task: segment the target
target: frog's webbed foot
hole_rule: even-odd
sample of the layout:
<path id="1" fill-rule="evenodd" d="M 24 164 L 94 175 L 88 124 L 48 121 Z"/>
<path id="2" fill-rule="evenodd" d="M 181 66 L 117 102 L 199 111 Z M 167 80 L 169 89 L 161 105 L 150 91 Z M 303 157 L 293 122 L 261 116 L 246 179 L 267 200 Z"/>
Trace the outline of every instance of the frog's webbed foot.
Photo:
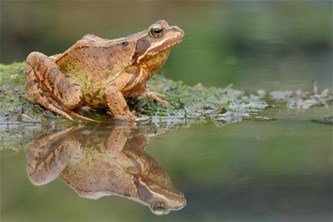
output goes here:
<path id="1" fill-rule="evenodd" d="M 162 99 L 166 97 L 164 96 L 166 95 L 158 93 L 147 90 L 140 96 L 136 98 L 140 99 L 144 99 L 143 98 L 155 101 L 163 105 L 168 105 L 169 103 L 165 100 Z"/>
<path id="2" fill-rule="evenodd" d="M 133 122 L 137 122 L 141 119 L 133 115 L 115 115 L 112 117 L 116 120 L 123 121 Z"/>
<path id="3" fill-rule="evenodd" d="M 148 86 L 144 85 L 140 85 L 142 86 L 137 87 L 135 91 L 131 93 L 128 97 L 139 99 L 147 99 L 155 101 L 163 105 L 167 105 L 170 104 L 166 101 L 162 99 L 165 98 L 165 95 L 159 93 L 153 92 L 149 90 Z"/>

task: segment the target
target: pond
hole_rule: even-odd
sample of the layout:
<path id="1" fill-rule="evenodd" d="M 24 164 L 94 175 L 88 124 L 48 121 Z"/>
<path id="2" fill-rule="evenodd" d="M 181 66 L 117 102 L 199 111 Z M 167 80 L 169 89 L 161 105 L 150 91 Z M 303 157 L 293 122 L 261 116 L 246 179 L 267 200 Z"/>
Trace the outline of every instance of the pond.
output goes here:
<path id="1" fill-rule="evenodd" d="M 10 136 L 1 142 L 0 159 L 0 221 L 7 221 L 326 221 L 332 221 L 333 193 L 333 165 L 332 160 L 333 136 L 332 119 L 326 123 L 316 120 L 333 116 L 333 102 L 303 110 L 292 109 L 285 104 L 268 101 L 269 105 L 265 110 L 256 110 L 253 118 L 238 119 L 228 122 L 202 119 L 165 118 L 161 121 L 143 122 L 137 124 L 113 122 L 107 125 L 79 124 L 31 123 L 24 127 L 13 124 L 1 123 L 0 132 Z M 62 52 L 86 33 L 93 33 L 110 39 L 145 29 L 155 20 L 163 18 L 185 30 L 185 40 L 172 53 L 159 74 L 190 85 L 224 87 L 231 85 L 245 94 L 263 91 L 305 89 L 311 92 L 315 80 L 320 91 L 328 88 L 332 93 L 332 1 L 247 2 L 243 1 L 194 1 L 189 3 L 181 1 L 144 2 L 136 1 L 86 1 L 77 6 L 77 1 L 3 1 L 1 7 L 2 39 L 0 63 L 22 62 L 30 51 L 38 50 L 50 55 Z M 11 129 L 17 128 L 20 134 L 10 135 Z"/>
<path id="2" fill-rule="evenodd" d="M 13 152 L 7 151 L 1 153 L 1 203 L 3 221 L 141 221 L 206 221 L 222 221 L 330 221 L 332 202 L 332 126 L 313 122 L 312 117 L 325 116 L 333 111 L 333 106 L 313 109 L 306 113 L 291 113 L 285 110 L 274 111 L 268 110 L 276 120 L 272 121 L 244 121 L 219 127 L 211 123 L 181 127 L 166 127 L 148 126 L 143 127 L 121 126 L 95 127 L 89 126 L 65 129 L 61 131 L 51 129 L 34 140 L 26 152 Z M 149 209 L 152 200 L 163 201 L 175 210 L 162 217 L 155 216 Z M 135 174 L 140 185 L 135 184 Z M 123 196 L 131 197 L 132 201 Z M 121 196 L 107 196 L 112 194 Z"/>

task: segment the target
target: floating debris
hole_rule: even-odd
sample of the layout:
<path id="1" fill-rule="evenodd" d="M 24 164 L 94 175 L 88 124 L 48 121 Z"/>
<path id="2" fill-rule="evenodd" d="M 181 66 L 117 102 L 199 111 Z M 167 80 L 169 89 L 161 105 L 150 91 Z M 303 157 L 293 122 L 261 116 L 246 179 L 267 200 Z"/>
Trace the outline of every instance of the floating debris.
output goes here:
<path id="1" fill-rule="evenodd" d="M 313 119 L 312 121 L 316 123 L 326 124 L 333 125 L 333 116 L 328 116 L 330 117 L 318 117 Z"/>
<path id="2" fill-rule="evenodd" d="M 298 90 L 295 92 L 289 91 L 291 90 L 281 91 L 274 91 L 270 92 L 270 95 L 271 99 L 275 102 L 286 102 L 286 104 L 289 109 L 298 110 L 304 110 L 308 109 L 313 106 L 327 105 L 328 102 L 333 100 L 333 96 L 332 95 L 329 91 L 330 90 L 326 89 L 320 92 L 319 91 L 317 87 L 316 83 L 314 83 L 313 91 L 311 93 L 310 91 Z"/>

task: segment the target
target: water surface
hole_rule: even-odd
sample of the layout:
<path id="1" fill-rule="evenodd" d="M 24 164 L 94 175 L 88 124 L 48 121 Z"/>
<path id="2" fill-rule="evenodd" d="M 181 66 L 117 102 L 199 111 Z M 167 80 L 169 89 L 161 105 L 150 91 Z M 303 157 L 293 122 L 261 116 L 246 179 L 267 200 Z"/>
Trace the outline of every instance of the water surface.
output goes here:
<path id="1" fill-rule="evenodd" d="M 168 221 L 219 221 L 223 220 L 232 221 L 331 221 L 332 214 L 332 125 L 313 123 L 312 117 L 325 116 L 332 111 L 332 106 L 315 108 L 305 113 L 298 113 L 286 110 L 267 110 L 267 114 L 275 117 L 276 121 L 246 121 L 218 127 L 210 123 L 178 129 L 172 129 L 150 138 L 146 151 L 169 177 L 174 187 L 185 194 L 187 204 L 184 208 L 161 217 L 156 216 L 146 207 L 123 197 L 109 196 L 94 200 L 82 198 L 59 178 L 43 186 L 35 186 L 29 181 L 26 168 L 27 161 L 26 152 L 13 152 L 7 151 L 1 153 L 1 221 L 43 221 L 47 220 L 66 221 L 145 221 L 149 220 Z"/>

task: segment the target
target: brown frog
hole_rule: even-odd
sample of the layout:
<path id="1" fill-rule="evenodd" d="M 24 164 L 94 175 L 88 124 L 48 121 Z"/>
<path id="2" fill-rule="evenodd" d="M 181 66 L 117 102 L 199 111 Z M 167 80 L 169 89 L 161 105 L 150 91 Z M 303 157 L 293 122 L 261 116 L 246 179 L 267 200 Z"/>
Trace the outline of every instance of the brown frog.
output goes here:
<path id="1" fill-rule="evenodd" d="M 41 185 L 49 183 L 59 176 L 65 182 L 81 196 L 90 199 L 97 199 L 104 196 L 111 195 L 116 195 L 128 198 L 149 207 L 153 213 L 159 215 L 168 213 L 172 210 L 178 210 L 182 208 L 186 205 L 186 200 L 183 193 L 174 188 L 169 177 L 161 168 L 155 160 L 144 151 L 148 143 L 148 137 L 156 134 L 141 133 L 137 130 L 127 126 L 108 127 L 102 126 L 86 126 L 84 127 L 71 128 L 61 131 L 49 132 L 36 139 L 29 148 L 27 156 L 27 168 L 28 176 L 31 182 L 36 185 Z"/>
<path id="2" fill-rule="evenodd" d="M 78 109 L 84 105 L 93 108 L 108 108 L 112 116 L 117 119 L 130 121 L 137 120 L 136 116 L 130 111 L 125 99 L 128 98 L 146 98 L 158 101 L 163 104 L 168 104 L 162 99 L 163 95 L 149 91 L 146 83 L 152 76 L 155 72 L 161 68 L 167 59 L 172 47 L 182 41 L 184 33 L 178 26 L 171 26 L 164 20 L 160 20 L 153 24 L 146 30 L 121 38 L 110 40 L 101 38 L 94 35 L 86 35 L 63 53 L 49 57 L 39 52 L 33 52 L 28 55 L 26 62 L 26 85 L 29 96 L 31 100 L 56 113 L 64 116 L 71 120 L 75 117 L 83 120 L 94 121 L 73 111 L 74 109 Z"/>

